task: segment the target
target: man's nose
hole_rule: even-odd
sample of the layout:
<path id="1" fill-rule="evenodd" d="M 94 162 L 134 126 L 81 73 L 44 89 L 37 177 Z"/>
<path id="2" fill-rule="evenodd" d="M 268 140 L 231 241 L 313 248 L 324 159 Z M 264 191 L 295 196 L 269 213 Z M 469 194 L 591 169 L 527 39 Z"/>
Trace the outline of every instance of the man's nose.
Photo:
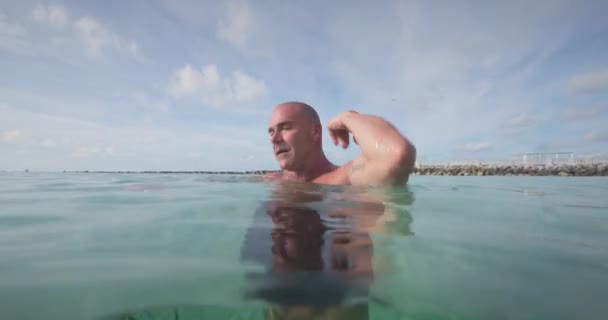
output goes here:
<path id="1" fill-rule="evenodd" d="M 276 132 L 271 135 L 271 142 L 274 143 L 279 143 L 283 141 L 282 136 L 280 132 Z"/>

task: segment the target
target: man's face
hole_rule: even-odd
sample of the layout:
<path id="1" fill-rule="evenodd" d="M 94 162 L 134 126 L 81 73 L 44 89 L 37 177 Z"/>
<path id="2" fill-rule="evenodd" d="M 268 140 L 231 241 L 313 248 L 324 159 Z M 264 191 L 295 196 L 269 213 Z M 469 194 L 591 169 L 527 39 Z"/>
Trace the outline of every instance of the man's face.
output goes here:
<path id="1" fill-rule="evenodd" d="M 296 108 L 292 108 L 288 106 L 284 106 L 275 109 L 272 114 L 268 132 L 269 132 L 274 154 L 282 170 L 296 170 L 300 168 L 312 149 L 313 143 L 312 124 L 308 118 L 298 113 Z"/>

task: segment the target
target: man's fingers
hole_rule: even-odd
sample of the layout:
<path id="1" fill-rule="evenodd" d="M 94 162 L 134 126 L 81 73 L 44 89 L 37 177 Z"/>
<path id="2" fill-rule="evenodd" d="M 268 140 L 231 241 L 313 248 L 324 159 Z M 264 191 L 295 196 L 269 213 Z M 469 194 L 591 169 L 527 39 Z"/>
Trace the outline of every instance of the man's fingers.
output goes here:
<path id="1" fill-rule="evenodd" d="M 328 129 L 328 133 L 330 137 L 330 138 L 334 144 L 335 145 L 337 144 L 337 140 L 334 132 L 332 131 L 334 130 Z"/>
<path id="2" fill-rule="evenodd" d="M 338 145 L 344 148 L 347 148 L 349 144 L 349 140 L 350 134 L 348 130 L 342 129 L 337 129 L 329 128 L 329 133 L 334 145 Z"/>
<path id="3" fill-rule="evenodd" d="M 339 121 L 340 120 L 335 119 L 334 119 L 328 123 L 327 126 L 330 130 L 343 130 L 347 128 Z"/>
<path id="4" fill-rule="evenodd" d="M 340 133 L 341 132 L 333 130 L 335 131 L 332 131 L 332 135 L 334 142 L 335 145 L 341 146 L 342 144 L 342 138 Z"/>
<path id="5" fill-rule="evenodd" d="M 330 129 L 329 132 L 330 136 L 333 141 L 334 145 L 338 145 L 341 144 L 341 139 L 342 139 L 340 130 Z"/>
<path id="6" fill-rule="evenodd" d="M 342 132 L 340 135 L 340 144 L 343 148 L 347 148 L 349 144 L 349 136 L 347 132 Z"/>

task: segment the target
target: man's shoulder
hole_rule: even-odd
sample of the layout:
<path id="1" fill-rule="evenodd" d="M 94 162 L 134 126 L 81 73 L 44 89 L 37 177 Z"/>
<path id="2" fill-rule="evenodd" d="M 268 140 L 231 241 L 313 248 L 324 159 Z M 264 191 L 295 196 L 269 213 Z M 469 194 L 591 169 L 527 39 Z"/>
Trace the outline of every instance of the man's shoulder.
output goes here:
<path id="1" fill-rule="evenodd" d="M 341 185 L 349 185 L 351 184 L 349 176 L 349 171 L 352 164 L 352 161 L 340 166 L 334 165 L 332 169 L 313 180 L 314 183 L 322 184 Z"/>

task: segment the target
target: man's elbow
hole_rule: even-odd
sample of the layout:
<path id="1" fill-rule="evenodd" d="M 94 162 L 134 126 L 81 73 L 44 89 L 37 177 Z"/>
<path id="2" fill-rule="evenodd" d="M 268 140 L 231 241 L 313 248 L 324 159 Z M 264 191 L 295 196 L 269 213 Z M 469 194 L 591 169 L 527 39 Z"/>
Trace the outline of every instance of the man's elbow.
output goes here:
<path id="1" fill-rule="evenodd" d="M 403 143 L 400 144 L 396 149 L 394 154 L 394 158 L 392 159 L 387 167 L 390 172 L 389 174 L 398 180 L 402 182 L 406 182 L 409 176 L 413 170 L 416 159 L 416 149 L 414 145 L 407 140 L 404 139 Z"/>

